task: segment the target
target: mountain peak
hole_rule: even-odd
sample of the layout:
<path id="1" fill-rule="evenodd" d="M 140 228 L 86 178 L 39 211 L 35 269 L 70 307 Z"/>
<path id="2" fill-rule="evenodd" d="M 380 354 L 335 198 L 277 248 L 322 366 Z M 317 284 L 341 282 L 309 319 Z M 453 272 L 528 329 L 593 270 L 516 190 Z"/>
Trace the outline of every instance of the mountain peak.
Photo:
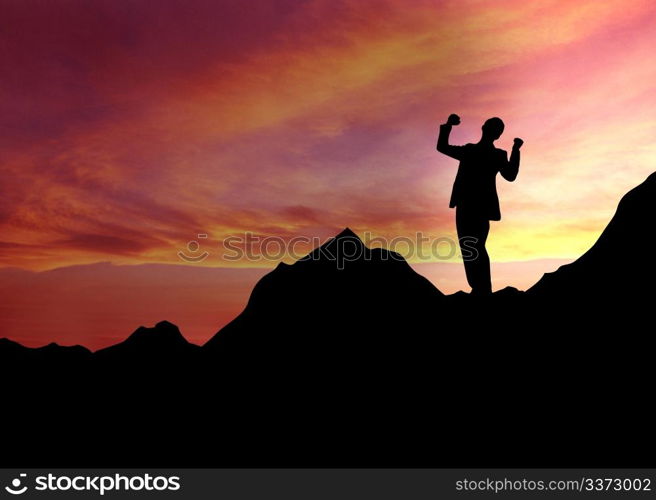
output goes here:
<path id="1" fill-rule="evenodd" d="M 178 327 L 169 321 L 162 321 L 150 328 L 139 326 L 125 341 L 100 350 L 95 352 L 96 359 L 117 361 L 124 362 L 128 360 L 139 363 L 152 362 L 157 359 L 169 359 L 173 356 L 185 355 L 199 347 L 189 342 L 181 333 Z"/>
<path id="2" fill-rule="evenodd" d="M 178 333 L 180 333 L 178 327 L 174 324 L 166 320 L 164 320 L 159 322 L 155 325 L 156 330 L 157 329 L 161 329 L 174 330 Z"/>
<path id="3" fill-rule="evenodd" d="M 360 237 L 354 232 L 350 228 L 346 227 L 345 229 L 318 248 L 338 250 L 344 252 L 353 251 L 362 252 L 368 249 Z"/>
<path id="4" fill-rule="evenodd" d="M 356 233 L 352 231 L 349 227 L 347 227 L 344 229 L 338 234 L 333 238 L 334 240 L 349 239 L 355 239 L 361 242 L 362 240 L 358 237 Z"/>
<path id="5" fill-rule="evenodd" d="M 297 263 L 312 261 L 329 262 L 340 262 L 343 264 L 344 259 L 357 260 L 362 260 L 370 251 L 363 242 L 350 228 L 346 227 L 345 229 L 316 248 L 307 255 L 299 260 Z"/>
<path id="6" fill-rule="evenodd" d="M 132 342 L 147 342 L 168 343 L 172 344 L 177 343 L 188 343 L 176 325 L 168 321 L 164 320 L 157 323 L 155 327 L 149 328 L 141 326 L 126 340 Z"/>

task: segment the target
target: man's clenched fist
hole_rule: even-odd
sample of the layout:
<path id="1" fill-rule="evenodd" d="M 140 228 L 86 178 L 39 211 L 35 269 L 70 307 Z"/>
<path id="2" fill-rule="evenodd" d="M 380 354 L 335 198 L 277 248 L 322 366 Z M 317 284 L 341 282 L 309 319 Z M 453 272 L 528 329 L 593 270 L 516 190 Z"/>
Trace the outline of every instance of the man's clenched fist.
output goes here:
<path id="1" fill-rule="evenodd" d="M 451 114 L 448 118 L 446 124 L 452 126 L 459 125 L 460 123 L 460 117 L 456 114 Z"/>

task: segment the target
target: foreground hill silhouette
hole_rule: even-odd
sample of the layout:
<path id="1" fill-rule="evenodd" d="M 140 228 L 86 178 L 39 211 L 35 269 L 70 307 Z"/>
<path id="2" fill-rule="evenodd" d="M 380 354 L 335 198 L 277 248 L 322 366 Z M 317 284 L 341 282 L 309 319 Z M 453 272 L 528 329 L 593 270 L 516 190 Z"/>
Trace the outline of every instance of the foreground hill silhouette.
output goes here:
<path id="1" fill-rule="evenodd" d="M 575 262 L 545 277 L 526 293 L 509 288 L 483 299 L 460 293 L 446 297 L 397 255 L 382 249 L 369 249 L 348 229 L 291 266 L 282 264 L 259 281 L 244 311 L 202 347 L 188 343 L 174 324 L 163 321 L 152 328 L 139 328 L 123 343 L 92 353 L 80 347 L 29 349 L 6 340 L 0 342 L 1 371 L 8 384 L 3 424 L 7 430 L 3 457 L 13 465 L 157 466 L 350 465 L 376 466 L 653 465 L 653 410 L 650 401 L 653 284 L 656 276 L 653 256 L 656 173 L 624 197 L 612 221 L 592 249 Z"/>
<path id="2" fill-rule="evenodd" d="M 650 175 L 644 182 L 627 193 L 620 202 L 616 213 L 600 237 L 590 250 L 573 263 L 560 267 L 558 271 L 547 274 L 528 291 L 537 297 L 555 299 L 560 296 L 568 300 L 583 293 L 590 297 L 607 302 L 625 302 L 629 300 L 654 302 L 654 277 L 656 277 L 656 259 L 653 252 L 656 247 L 656 172 Z"/>
<path id="3" fill-rule="evenodd" d="M 400 255 L 380 248 L 370 249 L 348 228 L 291 266 L 281 263 L 257 284 L 243 313 L 206 343 L 204 348 L 221 366 L 250 367 L 253 373 L 267 365 L 278 374 L 288 371 L 291 379 L 297 378 L 299 368 L 308 369 L 329 380 L 354 371 L 370 372 L 375 366 L 381 376 L 394 370 L 387 358 L 392 351 L 397 353 L 427 333 L 421 329 L 434 320 L 435 307 L 442 303 L 445 296 L 427 280 L 415 272 Z"/>

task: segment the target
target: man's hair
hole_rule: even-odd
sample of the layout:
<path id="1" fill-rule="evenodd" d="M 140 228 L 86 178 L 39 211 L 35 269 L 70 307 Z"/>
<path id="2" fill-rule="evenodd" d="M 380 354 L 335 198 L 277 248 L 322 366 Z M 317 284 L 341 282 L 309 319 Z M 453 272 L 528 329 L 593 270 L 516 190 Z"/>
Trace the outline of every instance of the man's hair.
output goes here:
<path id="1" fill-rule="evenodd" d="M 496 140 L 500 137 L 503 132 L 505 127 L 504 123 L 501 119 L 497 117 L 493 117 L 485 121 L 482 127 L 483 134 L 491 137 Z"/>

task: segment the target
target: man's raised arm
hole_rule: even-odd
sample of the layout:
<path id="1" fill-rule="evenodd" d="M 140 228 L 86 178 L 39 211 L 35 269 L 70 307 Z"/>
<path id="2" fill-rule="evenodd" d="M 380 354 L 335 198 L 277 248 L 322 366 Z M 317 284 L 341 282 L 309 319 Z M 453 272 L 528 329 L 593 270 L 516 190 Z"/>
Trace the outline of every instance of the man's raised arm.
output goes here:
<path id="1" fill-rule="evenodd" d="M 507 180 L 511 182 L 515 180 L 518 174 L 520 163 L 520 149 L 523 144 L 523 139 L 515 138 L 510 158 L 508 162 L 500 171 L 501 175 Z"/>
<path id="2" fill-rule="evenodd" d="M 462 155 L 462 146 L 454 146 L 449 144 L 449 136 L 453 126 L 460 124 L 460 118 L 455 114 L 451 114 L 445 124 L 440 125 L 440 127 L 437 144 L 437 151 L 442 153 L 455 159 L 460 160 Z"/>

